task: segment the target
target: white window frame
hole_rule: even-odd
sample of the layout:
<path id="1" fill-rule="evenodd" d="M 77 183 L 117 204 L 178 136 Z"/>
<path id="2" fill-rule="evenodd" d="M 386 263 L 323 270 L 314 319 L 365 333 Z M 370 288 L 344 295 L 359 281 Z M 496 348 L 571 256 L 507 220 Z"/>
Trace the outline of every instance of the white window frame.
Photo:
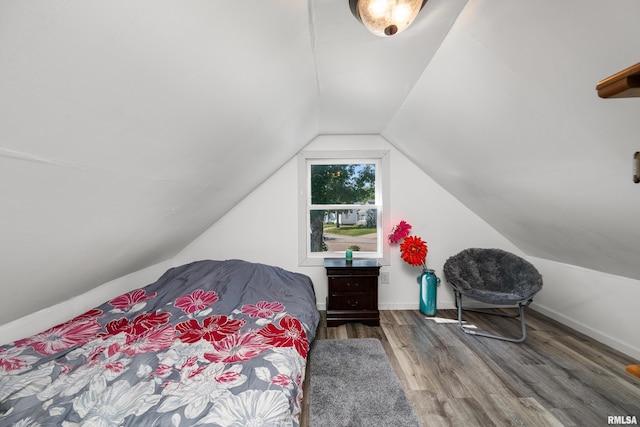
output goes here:
<path id="1" fill-rule="evenodd" d="M 298 260 L 300 266 L 314 266 L 323 265 L 324 258 L 344 257 L 344 251 L 328 252 L 310 252 L 310 244 L 309 239 L 311 232 L 309 212 L 314 209 L 341 208 L 346 206 L 318 205 L 311 205 L 310 170 L 312 164 L 343 164 L 376 163 L 376 183 L 377 233 L 378 250 L 374 252 L 353 253 L 355 257 L 362 258 L 377 259 L 381 265 L 389 265 L 390 255 L 390 247 L 384 231 L 390 227 L 389 204 L 389 196 L 390 154 L 389 150 L 363 150 L 361 151 L 303 151 L 298 154 L 298 187 L 299 191 L 298 204 Z"/>

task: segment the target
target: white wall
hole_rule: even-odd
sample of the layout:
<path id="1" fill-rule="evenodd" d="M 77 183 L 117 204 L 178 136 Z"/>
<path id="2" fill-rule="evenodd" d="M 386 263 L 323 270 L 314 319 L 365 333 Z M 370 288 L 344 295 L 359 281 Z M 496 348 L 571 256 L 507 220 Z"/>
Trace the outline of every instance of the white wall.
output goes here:
<path id="1" fill-rule="evenodd" d="M 319 308 L 324 310 L 327 291 L 324 267 L 299 267 L 297 261 L 297 167 L 295 157 L 286 164 L 212 227 L 172 260 L 175 265 L 199 259 L 239 258 L 276 265 L 306 274 L 314 280 Z M 442 266 L 448 257 L 467 247 L 498 247 L 523 256 L 522 252 L 437 184 L 410 160 L 398 151 L 381 136 L 319 136 L 304 149 L 311 150 L 391 150 L 391 217 L 393 224 L 403 218 L 413 225 L 413 233 L 425 239 L 429 245 L 428 264 L 442 279 Z M 536 297 L 532 308 L 609 345 L 635 358 L 640 359 L 640 334 L 636 331 L 640 322 L 640 311 L 637 307 L 640 296 L 640 283 L 634 280 L 532 257 L 526 257 L 540 270 L 544 279 L 543 289 Z M 401 261 L 398 247 L 392 247 L 391 265 L 381 268 L 390 274 L 390 284 L 380 285 L 379 306 L 383 309 L 418 309 L 418 285 L 415 279 L 419 271 Z M 443 283 L 438 290 L 438 308 L 454 308 L 454 298 L 449 286 Z"/>
<path id="2" fill-rule="evenodd" d="M 293 158 L 252 193 L 172 260 L 177 265 L 200 259 L 217 259 L 238 258 L 275 265 L 310 276 L 315 285 L 319 309 L 324 309 L 327 292 L 325 270 L 320 266 L 298 266 L 297 251 L 297 228 L 298 179 L 296 158 Z M 442 265 L 448 257 L 467 247 L 499 247 L 518 253 L 516 248 L 438 185 L 382 137 L 372 135 L 318 136 L 304 150 L 390 150 L 391 182 L 390 214 L 393 224 L 403 219 L 413 225 L 413 233 L 427 241 L 429 248 L 427 263 L 441 277 Z M 379 286 L 379 306 L 383 309 L 418 309 L 418 286 L 416 278 L 420 272 L 419 268 L 409 266 L 401 260 L 398 247 L 392 247 L 391 265 L 381 268 L 389 273 L 390 283 Z M 454 308 L 454 300 L 451 290 L 444 284 L 439 287 L 438 307 L 443 308 Z"/>
<path id="3" fill-rule="evenodd" d="M 631 356 L 640 360 L 640 302 L 640 281 L 538 258 L 528 257 L 543 275 L 544 287 L 536 296 L 532 308 Z"/>
<path id="4" fill-rule="evenodd" d="M 275 265 L 310 276 L 315 285 L 319 309 L 324 309 L 327 290 L 324 268 L 315 266 L 299 267 L 297 255 L 297 163 L 294 157 L 173 259 L 110 282 L 75 298 L 0 326 L 0 344 L 36 333 L 66 320 L 120 294 L 153 282 L 169 267 L 203 259 L 223 259 L 238 258 Z M 304 149 L 311 150 L 391 150 L 391 218 L 394 223 L 404 219 L 413 225 L 413 233 L 425 239 L 429 245 L 428 264 L 442 278 L 442 266 L 448 257 L 467 247 L 499 247 L 523 256 L 518 249 L 438 185 L 380 136 L 319 136 Z M 536 297 L 532 308 L 599 340 L 635 358 L 640 359 L 640 335 L 637 330 L 640 320 L 640 282 L 621 277 L 532 257 L 527 257 L 544 276 L 544 287 Z M 380 285 L 379 301 L 381 309 L 418 309 L 418 285 L 415 279 L 419 272 L 401 261 L 398 247 L 392 247 L 391 265 L 382 268 L 389 273 L 391 283 Z M 447 284 L 439 287 L 438 308 L 454 308 L 454 298 Z"/>

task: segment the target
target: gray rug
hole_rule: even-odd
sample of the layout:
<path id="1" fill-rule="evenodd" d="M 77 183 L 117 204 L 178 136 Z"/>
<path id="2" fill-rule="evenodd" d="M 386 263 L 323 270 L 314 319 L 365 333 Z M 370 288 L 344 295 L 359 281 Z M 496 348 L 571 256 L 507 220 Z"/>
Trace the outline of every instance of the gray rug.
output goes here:
<path id="1" fill-rule="evenodd" d="M 310 411 L 309 418 L 311 427 L 365 426 L 370 427 L 405 427 L 421 425 L 393 369 L 379 340 L 375 339 L 348 339 L 344 340 L 317 340 L 311 348 L 310 357 Z"/>

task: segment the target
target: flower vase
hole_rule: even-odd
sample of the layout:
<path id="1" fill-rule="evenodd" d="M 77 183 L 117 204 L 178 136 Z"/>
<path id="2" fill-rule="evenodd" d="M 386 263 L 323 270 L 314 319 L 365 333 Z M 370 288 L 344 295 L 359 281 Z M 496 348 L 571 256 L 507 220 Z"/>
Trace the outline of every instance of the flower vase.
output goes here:
<path id="1" fill-rule="evenodd" d="M 434 270 L 430 269 L 424 269 L 420 276 L 418 276 L 417 280 L 420 285 L 420 312 L 428 316 L 435 316 L 437 309 L 437 287 L 440 283 L 441 279 L 436 276 Z"/>

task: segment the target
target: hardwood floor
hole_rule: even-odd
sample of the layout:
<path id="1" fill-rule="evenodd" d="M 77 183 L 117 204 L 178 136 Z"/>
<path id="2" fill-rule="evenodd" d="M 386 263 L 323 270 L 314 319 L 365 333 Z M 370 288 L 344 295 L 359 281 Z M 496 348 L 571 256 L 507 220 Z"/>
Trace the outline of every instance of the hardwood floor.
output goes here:
<path id="1" fill-rule="evenodd" d="M 625 366 L 640 363 L 611 348 L 529 309 L 526 313 L 528 338 L 522 345 L 467 335 L 459 330 L 457 324 L 440 324 L 416 311 L 381 311 L 381 326 L 373 327 L 355 323 L 327 329 L 323 312 L 316 339 L 379 338 L 391 362 L 424 426 L 605 426 L 611 423 L 608 416 L 623 417 L 615 420 L 640 422 L 640 379 L 626 373 Z M 519 320 L 465 312 L 465 320 L 483 330 L 519 336 Z M 307 374 L 301 426 L 307 427 L 310 389 Z M 456 310 L 439 310 L 437 317 L 456 319 Z"/>

